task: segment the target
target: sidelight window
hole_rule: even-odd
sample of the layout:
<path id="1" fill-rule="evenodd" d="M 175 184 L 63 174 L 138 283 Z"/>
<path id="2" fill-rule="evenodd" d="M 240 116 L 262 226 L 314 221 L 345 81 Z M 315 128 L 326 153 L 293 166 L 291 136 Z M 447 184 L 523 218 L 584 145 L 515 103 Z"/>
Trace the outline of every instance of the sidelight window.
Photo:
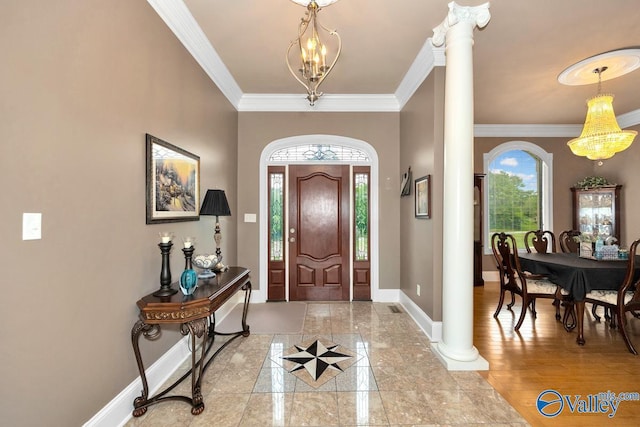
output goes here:
<path id="1" fill-rule="evenodd" d="M 354 187 L 355 201 L 354 205 L 355 239 L 355 261 L 369 261 L 369 172 L 365 173 L 354 173 Z"/>
<path id="2" fill-rule="evenodd" d="M 284 261 L 284 254 L 283 250 L 284 246 L 284 213 L 284 171 L 280 172 L 269 172 L 269 251 L 270 261 Z"/>

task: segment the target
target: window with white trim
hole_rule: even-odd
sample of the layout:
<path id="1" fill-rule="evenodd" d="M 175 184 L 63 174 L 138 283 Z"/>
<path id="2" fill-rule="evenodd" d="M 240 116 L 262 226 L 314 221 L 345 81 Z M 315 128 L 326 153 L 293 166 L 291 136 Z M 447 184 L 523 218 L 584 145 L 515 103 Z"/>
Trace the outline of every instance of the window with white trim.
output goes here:
<path id="1" fill-rule="evenodd" d="M 524 248 L 523 237 L 527 231 L 540 229 L 553 231 L 552 216 L 552 165 L 553 155 L 532 143 L 524 141 L 510 141 L 500 145 L 484 155 L 485 191 L 485 221 L 484 228 L 485 254 L 491 254 L 490 240 L 493 233 L 502 231 L 515 235 L 519 250 Z"/>

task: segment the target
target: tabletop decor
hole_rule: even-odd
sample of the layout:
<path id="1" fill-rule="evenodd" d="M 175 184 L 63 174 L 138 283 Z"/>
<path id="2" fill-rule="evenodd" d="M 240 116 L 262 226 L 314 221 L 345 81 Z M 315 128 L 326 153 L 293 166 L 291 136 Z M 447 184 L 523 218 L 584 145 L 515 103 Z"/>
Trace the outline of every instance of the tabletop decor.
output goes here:
<path id="1" fill-rule="evenodd" d="M 179 284 L 180 289 L 184 295 L 191 295 L 195 291 L 197 287 L 198 277 L 197 273 L 193 270 L 192 263 L 192 257 L 195 250 L 192 238 L 186 238 L 190 240 L 185 240 L 185 246 L 182 250 L 184 254 L 185 258 L 185 268 L 181 275 L 180 279 Z"/>
<path id="2" fill-rule="evenodd" d="M 605 238 L 596 234 L 588 233 L 582 233 L 572 238 L 580 244 L 579 251 L 579 257 L 601 260 L 613 260 L 618 259 L 619 246 L 616 243 L 618 239 L 613 236 L 608 236 Z"/>
<path id="3" fill-rule="evenodd" d="M 200 168 L 199 157 L 180 148 L 146 133 L 146 224 L 199 220 L 199 194 Z"/>
<path id="4" fill-rule="evenodd" d="M 198 276 L 199 278 L 206 279 L 215 277 L 216 275 L 213 271 L 216 267 L 221 261 L 223 257 L 218 258 L 215 254 L 197 254 L 193 259 L 193 264 L 198 268 L 203 270 Z"/>
<path id="5" fill-rule="evenodd" d="M 171 280 L 172 280 L 170 268 L 170 254 L 173 243 L 172 244 L 173 233 L 169 232 L 159 232 L 160 242 L 158 245 L 160 249 L 162 258 L 162 263 L 160 277 L 160 289 L 152 294 L 157 297 L 166 297 L 175 294 L 177 290 L 171 288 Z"/>
<path id="6" fill-rule="evenodd" d="M 595 250 L 595 245 L 597 240 L 597 235 L 590 233 L 581 233 L 578 235 L 573 237 L 574 240 L 579 243 L 579 251 L 578 253 L 580 257 L 592 259 L 594 258 Z"/>

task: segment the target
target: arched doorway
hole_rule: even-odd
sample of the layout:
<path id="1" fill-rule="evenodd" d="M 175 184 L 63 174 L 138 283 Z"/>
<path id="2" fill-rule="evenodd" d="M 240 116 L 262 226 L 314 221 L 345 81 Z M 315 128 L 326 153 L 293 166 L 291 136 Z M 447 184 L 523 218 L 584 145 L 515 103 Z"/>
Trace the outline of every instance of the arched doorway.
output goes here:
<path id="1" fill-rule="evenodd" d="M 375 301 L 379 291 L 379 270 L 378 191 L 378 159 L 376 151 L 371 145 L 364 141 L 352 138 L 332 135 L 321 135 L 316 134 L 290 137 L 273 141 L 263 149 L 260 161 L 260 259 L 259 266 L 260 289 L 254 293 L 255 301 L 260 302 L 267 300 L 269 241 L 268 204 L 268 167 L 273 166 L 307 165 L 320 164 L 348 165 L 353 170 L 358 165 L 367 165 L 370 169 L 370 234 L 369 238 L 370 246 L 370 285 L 371 299 Z M 330 147 L 336 157 L 331 157 L 329 153 L 323 153 L 323 147 Z M 314 147 L 315 153 L 316 158 L 310 157 L 309 147 Z M 284 266 L 287 270 L 286 277 L 288 282 L 288 266 Z M 352 265 L 346 267 L 352 272 Z M 288 299 L 288 287 L 285 300 Z M 354 295 L 351 289 L 350 296 Z"/>

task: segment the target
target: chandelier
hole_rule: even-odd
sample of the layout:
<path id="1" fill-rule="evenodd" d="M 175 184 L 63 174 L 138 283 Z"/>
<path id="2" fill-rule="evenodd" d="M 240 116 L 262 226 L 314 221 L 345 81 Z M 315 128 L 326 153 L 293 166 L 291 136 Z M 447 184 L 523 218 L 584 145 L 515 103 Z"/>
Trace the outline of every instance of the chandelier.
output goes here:
<path id="1" fill-rule="evenodd" d="M 322 9 L 315 0 L 310 0 L 306 6 L 307 10 L 299 25 L 297 38 L 291 42 L 287 51 L 286 60 L 289 71 L 305 88 L 307 92 L 307 99 L 312 107 L 323 93 L 318 91 L 319 87 L 331 71 L 336 63 L 341 51 L 341 38 L 335 30 L 329 30 L 317 21 L 317 13 Z M 330 52 L 326 44 L 321 41 L 319 29 L 327 34 L 327 39 L 331 36 L 335 37 L 337 45 L 333 59 L 329 61 Z M 325 6 L 337 0 L 320 1 L 321 5 Z M 301 5 L 300 0 L 292 0 Z M 291 66 L 292 63 L 297 63 L 297 66 Z"/>
<path id="2" fill-rule="evenodd" d="M 598 90 L 597 95 L 587 100 L 588 110 L 584 126 L 580 137 L 571 140 L 567 143 L 573 154 L 586 157 L 591 160 L 602 160 L 610 158 L 617 153 L 629 148 L 638 132 L 631 130 L 622 131 L 618 124 L 612 107 L 613 95 L 600 93 L 601 87 L 601 74 L 609 68 L 605 66 L 592 70 L 598 74 Z"/>

